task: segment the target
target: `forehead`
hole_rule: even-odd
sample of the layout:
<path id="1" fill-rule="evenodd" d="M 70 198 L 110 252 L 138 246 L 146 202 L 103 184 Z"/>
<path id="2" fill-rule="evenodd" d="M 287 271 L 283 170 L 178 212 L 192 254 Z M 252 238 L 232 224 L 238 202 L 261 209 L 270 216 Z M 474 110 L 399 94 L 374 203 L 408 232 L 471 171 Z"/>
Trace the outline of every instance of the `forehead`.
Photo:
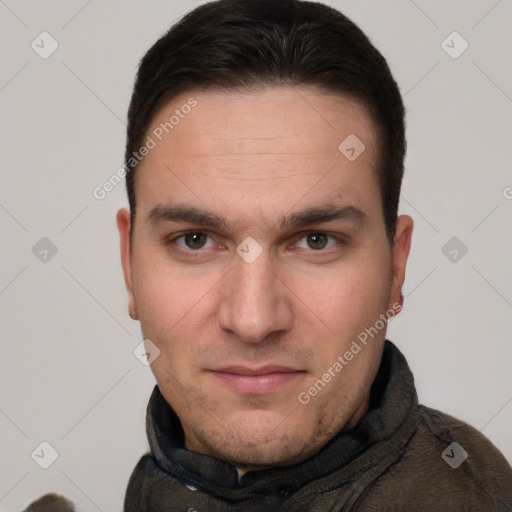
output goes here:
<path id="1" fill-rule="evenodd" d="M 175 98 L 157 112 L 146 134 L 146 142 L 150 139 L 153 147 L 139 165 L 136 176 L 137 200 L 140 192 L 155 201 L 175 199 L 178 190 L 197 204 L 216 194 L 226 201 L 245 195 L 246 200 L 274 206 L 287 194 L 296 199 L 305 194 L 312 200 L 330 194 L 355 195 L 374 194 L 377 187 L 377 174 L 374 170 L 377 159 L 376 130 L 367 109 L 356 100 L 345 96 L 322 93 L 307 87 L 269 87 L 239 91 L 222 90 L 190 91 Z"/>
<path id="2" fill-rule="evenodd" d="M 265 87 L 261 86 L 239 91 L 212 89 L 204 91 L 191 91 L 177 96 L 154 115 L 148 131 L 159 143 L 161 136 L 181 150 L 184 140 L 192 138 L 200 145 L 186 147 L 189 156 L 200 156 L 205 150 L 209 156 L 230 149 L 240 153 L 250 149 L 251 145 L 257 145 L 273 153 L 278 153 L 279 147 L 288 137 L 289 147 L 295 145 L 298 152 L 309 153 L 313 149 L 332 149 L 341 138 L 356 132 L 366 139 L 367 146 L 373 144 L 374 130 L 373 122 L 366 107 L 357 99 L 344 95 L 321 92 L 313 88 L 284 86 L 278 87 Z"/>

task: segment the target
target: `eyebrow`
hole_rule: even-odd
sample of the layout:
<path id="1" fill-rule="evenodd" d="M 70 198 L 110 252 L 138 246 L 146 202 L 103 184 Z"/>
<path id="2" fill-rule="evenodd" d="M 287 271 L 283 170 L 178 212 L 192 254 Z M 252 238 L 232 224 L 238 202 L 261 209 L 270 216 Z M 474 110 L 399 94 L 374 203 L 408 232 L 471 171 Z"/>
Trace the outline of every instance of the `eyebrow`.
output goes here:
<path id="1" fill-rule="evenodd" d="M 368 223 L 368 216 L 361 210 L 351 205 L 341 206 L 328 204 L 321 206 L 308 208 L 298 212 L 280 217 L 277 222 L 278 229 L 283 230 L 294 228 L 299 228 L 314 224 L 318 224 L 338 220 L 356 223 L 360 225 Z M 170 206 L 156 205 L 147 216 L 151 225 L 155 226 L 166 221 L 184 222 L 227 231 L 233 231 L 232 224 L 226 219 L 211 211 L 191 206 L 181 205 Z"/>

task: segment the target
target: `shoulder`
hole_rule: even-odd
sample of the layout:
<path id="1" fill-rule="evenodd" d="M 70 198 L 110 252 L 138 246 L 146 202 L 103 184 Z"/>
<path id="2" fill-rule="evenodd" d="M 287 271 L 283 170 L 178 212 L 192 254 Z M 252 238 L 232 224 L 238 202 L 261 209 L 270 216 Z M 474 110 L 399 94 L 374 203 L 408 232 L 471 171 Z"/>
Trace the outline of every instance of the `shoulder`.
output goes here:
<path id="1" fill-rule="evenodd" d="M 500 451 L 478 430 L 457 418 L 432 408 L 420 405 L 418 429 L 411 442 L 411 449 L 420 457 L 432 483 L 436 486 L 440 493 L 454 496 L 474 507 L 478 502 L 492 510 L 512 510 L 512 468 Z"/>
<path id="2" fill-rule="evenodd" d="M 509 486 L 508 491 L 512 493 L 512 468 L 500 451 L 480 431 L 468 424 L 450 415 L 428 407 L 419 405 L 419 416 L 418 437 L 420 441 L 442 450 L 440 454 L 441 459 L 452 469 L 462 468 L 467 475 L 476 479 L 478 474 L 480 480 L 489 480 L 489 487 L 492 487 L 492 483 L 507 482 Z"/>
<path id="3" fill-rule="evenodd" d="M 393 492 L 394 502 L 403 504 L 404 510 L 437 510 L 512 511 L 512 468 L 498 449 L 480 432 L 465 422 L 437 410 L 424 406 L 419 406 L 419 416 L 417 430 L 411 438 L 398 461 L 385 472 L 373 485 L 371 494 Z"/>

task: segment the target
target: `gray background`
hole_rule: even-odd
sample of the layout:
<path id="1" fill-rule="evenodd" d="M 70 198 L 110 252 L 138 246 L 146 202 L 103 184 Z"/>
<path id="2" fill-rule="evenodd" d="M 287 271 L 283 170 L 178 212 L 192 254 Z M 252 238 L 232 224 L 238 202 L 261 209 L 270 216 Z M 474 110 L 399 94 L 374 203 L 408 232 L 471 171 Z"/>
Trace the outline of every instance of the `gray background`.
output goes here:
<path id="1" fill-rule="evenodd" d="M 73 499 L 81 511 L 120 511 L 128 478 L 140 456 L 147 450 L 144 426 L 146 404 L 154 382 L 150 371 L 131 353 L 141 340 L 139 325 L 128 317 L 114 216 L 117 209 L 127 204 L 123 183 L 101 201 L 91 194 L 122 165 L 126 113 L 137 63 L 145 51 L 176 19 L 201 1 L 46 1 L 0 0 L 0 108 L 1 172 L 0 205 L 1 241 L 0 305 L 1 319 L 0 398 L 0 511 L 18 511 L 44 492 L 57 491 Z M 388 59 L 404 94 L 408 112 L 409 151 L 400 213 L 413 215 L 416 225 L 405 287 L 405 311 L 390 324 L 389 335 L 405 354 L 414 373 L 421 402 L 463 419 L 482 431 L 512 460 L 512 378 L 511 374 L 512 242 L 511 110 L 512 6 L 510 1 L 359 0 L 330 2 L 360 25 Z M 60 456 L 48 469 L 42 469 L 30 456 L 43 440 L 51 444 Z M 48 31 L 60 46 L 45 60 L 30 47 L 42 31 Z M 470 44 L 467 50 L 455 60 L 440 45 L 455 30 Z M 31 250 L 43 236 L 49 238 L 58 252 L 42 261 L 45 241 Z M 452 52 L 462 48 L 458 39 L 447 39 Z M 458 238 L 453 247 L 441 250 L 452 237 Z M 461 242 L 469 249 L 462 257 Z"/>

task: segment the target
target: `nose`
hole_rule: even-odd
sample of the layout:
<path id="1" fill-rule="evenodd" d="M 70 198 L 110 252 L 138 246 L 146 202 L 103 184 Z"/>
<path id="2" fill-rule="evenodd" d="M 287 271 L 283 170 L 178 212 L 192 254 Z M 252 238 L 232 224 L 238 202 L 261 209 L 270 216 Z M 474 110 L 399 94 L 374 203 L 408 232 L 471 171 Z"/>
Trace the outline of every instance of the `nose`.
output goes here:
<path id="1" fill-rule="evenodd" d="M 218 321 L 221 328 L 237 337 L 241 342 L 254 344 L 265 341 L 283 334 L 291 328 L 293 320 L 293 309 L 292 298 L 289 290 L 283 283 L 284 279 L 279 274 L 278 269 L 273 266 L 266 251 L 261 254 L 255 261 L 249 263 L 237 256 L 233 263 L 235 267 L 227 274 L 218 311 Z"/>

